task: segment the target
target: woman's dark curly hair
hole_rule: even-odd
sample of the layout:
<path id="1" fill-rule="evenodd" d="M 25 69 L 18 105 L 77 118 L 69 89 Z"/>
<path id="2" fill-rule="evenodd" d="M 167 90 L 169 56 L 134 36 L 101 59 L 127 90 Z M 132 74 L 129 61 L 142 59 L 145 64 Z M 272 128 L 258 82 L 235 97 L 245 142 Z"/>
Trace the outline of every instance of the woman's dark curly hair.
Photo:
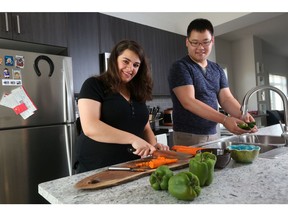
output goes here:
<path id="1" fill-rule="evenodd" d="M 113 93 L 119 92 L 121 84 L 121 78 L 118 69 L 118 65 L 117 60 L 118 56 L 122 54 L 126 49 L 130 50 L 137 54 L 140 60 L 140 66 L 137 73 L 129 83 L 127 83 L 127 87 L 130 92 L 132 98 L 136 99 L 138 101 L 144 102 L 152 99 L 152 90 L 153 84 L 151 76 L 151 73 L 148 61 L 145 56 L 144 49 L 136 42 L 132 40 L 123 40 L 116 44 L 112 50 L 108 62 L 108 67 L 107 71 L 102 74 L 98 77 L 108 88 Z"/>

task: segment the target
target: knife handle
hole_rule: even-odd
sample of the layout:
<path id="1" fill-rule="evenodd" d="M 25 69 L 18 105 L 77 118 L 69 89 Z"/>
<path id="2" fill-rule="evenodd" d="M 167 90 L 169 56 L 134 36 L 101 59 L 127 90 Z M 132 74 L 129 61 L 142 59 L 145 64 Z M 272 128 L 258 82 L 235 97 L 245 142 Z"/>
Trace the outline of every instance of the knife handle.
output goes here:
<path id="1" fill-rule="evenodd" d="M 136 149 L 132 147 L 128 147 L 127 150 L 128 152 L 133 154 L 136 150 Z M 140 158 L 149 158 L 153 155 L 148 155 L 147 156 L 143 156 Z"/>
<path id="2" fill-rule="evenodd" d="M 136 151 L 136 149 L 132 147 L 128 147 L 127 150 L 129 153 L 132 153 Z"/>

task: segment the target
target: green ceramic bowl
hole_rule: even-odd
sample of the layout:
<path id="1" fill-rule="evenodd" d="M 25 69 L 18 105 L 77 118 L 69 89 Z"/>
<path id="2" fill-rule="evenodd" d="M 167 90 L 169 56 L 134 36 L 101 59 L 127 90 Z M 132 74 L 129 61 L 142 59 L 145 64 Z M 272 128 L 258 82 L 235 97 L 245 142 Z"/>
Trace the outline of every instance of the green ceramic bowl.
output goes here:
<path id="1" fill-rule="evenodd" d="M 231 145 L 227 147 L 230 150 L 232 159 L 239 163 L 251 163 L 258 157 L 260 149 L 261 149 L 259 146 L 242 144 L 238 144 L 240 145 Z"/>

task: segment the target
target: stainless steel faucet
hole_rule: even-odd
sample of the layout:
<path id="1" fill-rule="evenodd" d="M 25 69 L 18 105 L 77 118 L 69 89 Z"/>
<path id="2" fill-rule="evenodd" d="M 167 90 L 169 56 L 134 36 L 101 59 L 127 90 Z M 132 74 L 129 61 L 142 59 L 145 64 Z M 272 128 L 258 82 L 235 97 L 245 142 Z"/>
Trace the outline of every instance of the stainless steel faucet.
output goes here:
<path id="1" fill-rule="evenodd" d="M 286 96 L 282 91 L 277 88 L 273 86 L 267 85 L 263 85 L 265 86 L 257 86 L 248 91 L 244 97 L 241 108 L 242 116 L 244 116 L 247 114 L 248 110 L 248 102 L 251 95 L 259 91 L 267 89 L 271 90 L 279 94 L 282 100 L 284 107 L 284 123 L 285 125 L 283 129 L 282 125 L 281 123 L 281 127 L 283 132 L 281 136 L 286 139 L 286 147 L 288 144 L 288 101 Z"/>

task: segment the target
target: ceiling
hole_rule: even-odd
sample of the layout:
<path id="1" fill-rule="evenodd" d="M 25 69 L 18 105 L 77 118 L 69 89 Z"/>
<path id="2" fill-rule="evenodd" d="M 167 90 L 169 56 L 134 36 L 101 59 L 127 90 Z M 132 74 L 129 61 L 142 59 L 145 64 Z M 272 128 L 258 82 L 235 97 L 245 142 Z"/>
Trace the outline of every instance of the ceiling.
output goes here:
<path id="1" fill-rule="evenodd" d="M 109 13 L 103 13 L 105 14 L 127 20 L 161 29 L 183 35 L 186 35 L 186 30 L 189 23 L 194 19 L 199 17 L 209 19 L 215 27 L 215 36 L 229 41 L 238 40 L 249 35 L 254 35 L 260 38 L 275 50 L 275 52 L 288 57 L 288 26 L 287 28 L 288 13 L 268 12 L 255 12 L 251 13 L 239 12 L 206 12 L 202 13 L 186 12 L 113 12 Z"/>
<path id="2" fill-rule="evenodd" d="M 105 14 L 116 17 L 154 27 L 183 35 L 186 35 L 186 30 L 188 25 L 193 19 L 201 17 L 206 18 L 212 21 L 214 26 L 216 26 L 230 21 L 250 13 L 222 13 L 216 12 L 206 13 L 184 12 L 128 12 L 130 13 L 124 12 L 113 12 L 111 13 L 105 13 Z"/>
<path id="3" fill-rule="evenodd" d="M 241 28 L 226 32 L 226 33 L 222 32 L 222 33 L 218 32 L 219 38 L 231 41 L 240 39 L 248 36 L 249 35 L 254 35 L 266 42 L 266 46 L 268 46 L 275 51 L 274 52 L 284 56 L 288 57 L 288 40 L 287 42 L 288 34 L 288 28 L 287 23 L 288 17 L 288 13 L 254 13 L 241 18 L 237 20 L 231 21 L 229 24 L 236 26 L 240 19 L 244 20 L 248 17 L 247 24 Z M 253 24 L 249 24 L 249 20 L 257 20 L 258 17 L 260 19 Z M 220 26 L 218 26 L 218 30 L 222 29 L 220 24 Z M 223 28 L 225 25 L 227 28 L 227 24 L 223 24 Z"/>

